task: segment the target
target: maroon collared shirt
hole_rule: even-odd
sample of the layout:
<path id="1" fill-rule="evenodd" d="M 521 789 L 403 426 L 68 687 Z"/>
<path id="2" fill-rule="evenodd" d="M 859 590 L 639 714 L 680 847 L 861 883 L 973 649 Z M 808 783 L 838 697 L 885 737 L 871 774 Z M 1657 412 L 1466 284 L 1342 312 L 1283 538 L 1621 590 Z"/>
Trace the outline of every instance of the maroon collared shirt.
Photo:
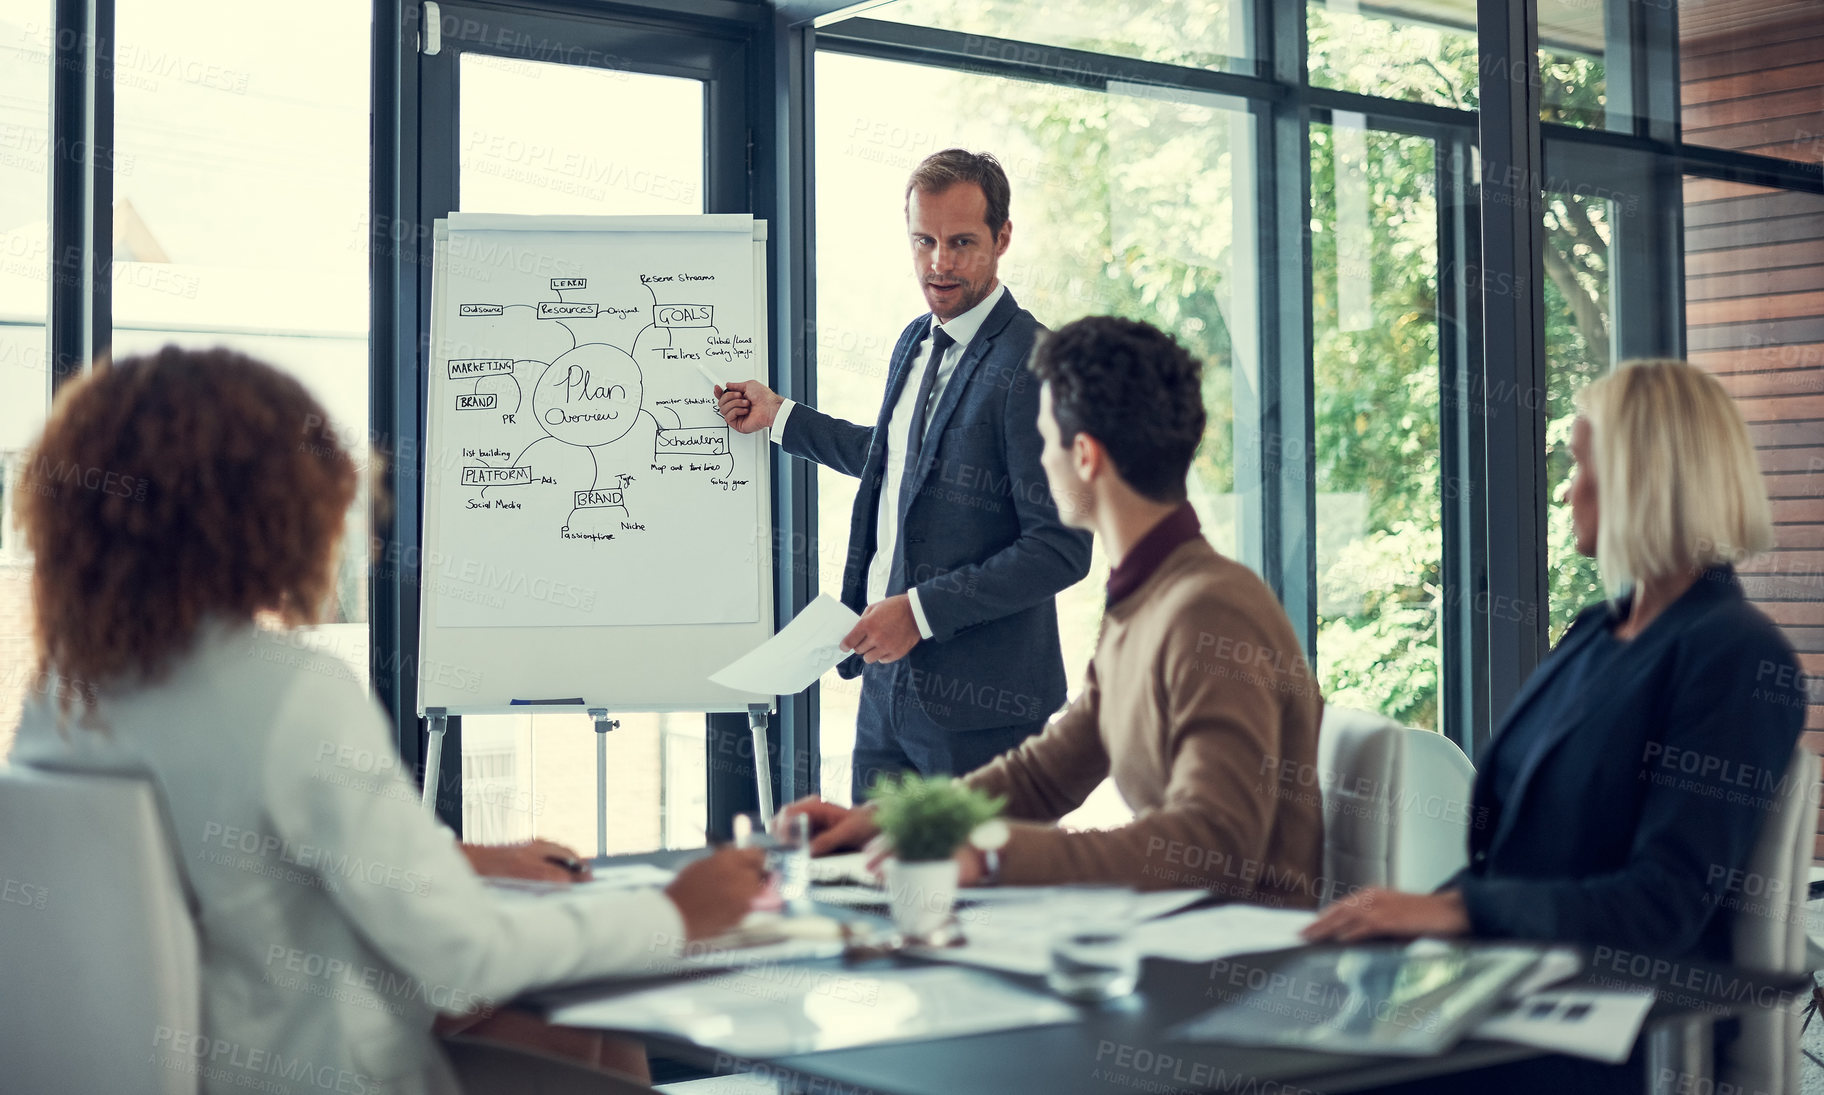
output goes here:
<path id="1" fill-rule="evenodd" d="M 1106 605 L 1111 606 L 1130 595 L 1142 585 L 1178 546 L 1200 536 L 1200 523 L 1192 506 L 1187 500 L 1164 518 L 1138 542 L 1109 574 L 1106 589 Z"/>

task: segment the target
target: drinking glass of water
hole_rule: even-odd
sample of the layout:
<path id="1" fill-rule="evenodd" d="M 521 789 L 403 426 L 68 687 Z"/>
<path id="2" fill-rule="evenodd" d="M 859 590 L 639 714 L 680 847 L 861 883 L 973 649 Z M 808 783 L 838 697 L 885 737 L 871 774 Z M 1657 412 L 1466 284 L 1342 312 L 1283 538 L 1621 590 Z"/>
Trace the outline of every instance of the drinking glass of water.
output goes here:
<path id="1" fill-rule="evenodd" d="M 1062 997 L 1081 1002 L 1104 1002 L 1133 993 L 1139 976 L 1139 955 L 1132 936 L 1133 891 L 1108 887 L 1086 887 L 1069 890 L 1051 936 L 1048 987 Z"/>
<path id="2" fill-rule="evenodd" d="M 794 913 L 810 912 L 811 852 L 811 838 L 808 815 L 796 812 L 778 826 L 774 836 L 774 848 L 768 857 L 777 873 L 779 894 L 788 911 Z"/>

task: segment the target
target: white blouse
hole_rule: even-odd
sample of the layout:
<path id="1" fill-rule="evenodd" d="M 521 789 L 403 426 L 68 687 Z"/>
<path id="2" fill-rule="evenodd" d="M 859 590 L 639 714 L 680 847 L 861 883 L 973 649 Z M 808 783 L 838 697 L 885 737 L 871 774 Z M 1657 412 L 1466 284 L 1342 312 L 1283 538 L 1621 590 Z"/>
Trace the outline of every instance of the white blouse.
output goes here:
<path id="1" fill-rule="evenodd" d="M 204 1093 L 278 1089 L 392 1093 L 459 1091 L 430 1027 L 436 1014 L 506 1001 L 529 988 L 633 970 L 674 954 L 685 931 L 678 910 L 660 891 L 560 893 L 534 898 L 491 890 L 475 876 L 449 832 L 422 812 L 381 711 L 341 661 L 305 648 L 289 633 L 213 624 L 160 683 L 102 695 L 98 728 L 58 723 L 56 681 L 27 703 L 11 755 L 15 763 L 143 772 L 160 788 L 184 876 L 197 904 L 202 980 L 201 1031 L 161 1033 L 146 1049 L 167 1067 L 197 1070 Z"/>

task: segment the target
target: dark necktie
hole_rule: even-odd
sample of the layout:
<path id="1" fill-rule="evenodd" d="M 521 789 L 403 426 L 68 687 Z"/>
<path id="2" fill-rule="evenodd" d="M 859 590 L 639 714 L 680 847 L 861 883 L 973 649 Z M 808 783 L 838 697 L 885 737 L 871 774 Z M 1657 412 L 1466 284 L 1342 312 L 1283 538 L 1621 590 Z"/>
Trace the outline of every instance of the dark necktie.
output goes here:
<path id="1" fill-rule="evenodd" d="M 916 465 L 921 452 L 927 418 L 927 409 L 945 352 L 955 341 L 942 327 L 934 325 L 930 333 L 931 350 L 915 396 L 908 436 L 905 470 L 908 474 Z"/>

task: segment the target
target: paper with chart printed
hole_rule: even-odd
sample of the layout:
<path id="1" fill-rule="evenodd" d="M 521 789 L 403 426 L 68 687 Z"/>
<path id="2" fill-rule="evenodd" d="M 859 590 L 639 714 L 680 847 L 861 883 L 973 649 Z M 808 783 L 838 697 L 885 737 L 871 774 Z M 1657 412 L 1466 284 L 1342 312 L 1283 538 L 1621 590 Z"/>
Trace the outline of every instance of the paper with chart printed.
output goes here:
<path id="1" fill-rule="evenodd" d="M 429 385 L 433 428 L 425 463 L 426 489 L 441 513 L 438 539 L 424 562 L 425 594 L 436 599 L 440 627 L 481 627 L 743 623 L 757 620 L 760 600 L 752 576 L 766 532 L 755 521 L 758 463 L 766 458 L 764 435 L 740 436 L 717 415 L 711 381 L 765 378 L 759 349 L 751 217 L 693 218 L 691 230 L 495 230 L 468 226 L 513 219 L 451 217 L 437 300 Z"/>

